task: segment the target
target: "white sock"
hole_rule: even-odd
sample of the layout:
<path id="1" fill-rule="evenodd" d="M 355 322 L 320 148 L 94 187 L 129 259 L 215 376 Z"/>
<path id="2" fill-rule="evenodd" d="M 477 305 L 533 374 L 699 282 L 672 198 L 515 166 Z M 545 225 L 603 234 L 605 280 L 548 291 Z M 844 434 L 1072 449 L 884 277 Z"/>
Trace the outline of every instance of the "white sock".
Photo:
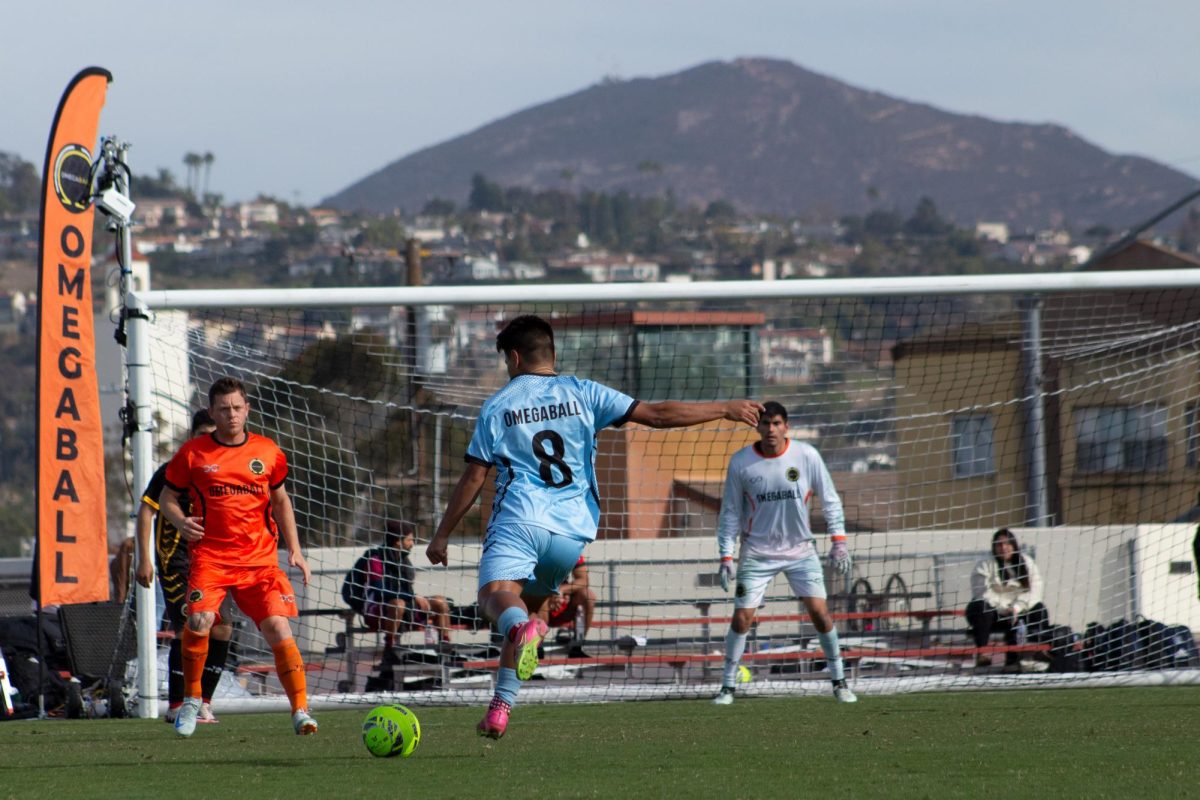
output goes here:
<path id="1" fill-rule="evenodd" d="M 844 667 L 840 652 L 839 638 L 836 628 L 832 628 L 826 633 L 817 632 L 817 637 L 825 654 L 832 681 L 844 680 Z"/>
<path id="2" fill-rule="evenodd" d="M 737 633 L 731 626 L 727 632 L 725 639 L 725 652 L 723 681 L 722 685 L 732 687 L 736 685 L 736 675 L 740 661 L 745 649 L 748 633 Z"/>

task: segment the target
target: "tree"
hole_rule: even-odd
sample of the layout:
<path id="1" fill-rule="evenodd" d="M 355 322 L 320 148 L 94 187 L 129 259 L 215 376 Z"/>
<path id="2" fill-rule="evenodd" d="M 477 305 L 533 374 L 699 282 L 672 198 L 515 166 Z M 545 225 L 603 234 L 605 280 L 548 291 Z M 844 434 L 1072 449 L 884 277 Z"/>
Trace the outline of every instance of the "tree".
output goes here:
<path id="1" fill-rule="evenodd" d="M 726 223 L 734 221 L 737 215 L 736 208 L 729 201 L 722 199 L 717 199 L 708 204 L 704 213 L 705 219 L 710 222 L 721 223 Z"/>
<path id="2" fill-rule="evenodd" d="M 187 152 L 182 159 L 187 169 L 187 183 L 186 187 L 187 191 L 193 195 L 197 194 L 197 188 L 200 165 L 203 163 L 203 156 L 193 152 Z"/>
<path id="3" fill-rule="evenodd" d="M 606 194 L 588 191 L 580 199 L 580 212 L 583 232 L 587 234 L 594 243 L 607 246 L 615 243 L 615 219 L 612 198 Z"/>
<path id="4" fill-rule="evenodd" d="M 12 213 L 33 210 L 38 207 L 40 195 L 40 183 L 37 172 L 33 164 L 26 161 L 15 155 L 0 152 L 0 213 Z"/>
<path id="5" fill-rule="evenodd" d="M 209 188 L 209 178 L 212 165 L 215 160 L 215 155 L 210 151 L 206 151 L 202 157 L 204 171 L 203 188 L 201 196 L 207 196 Z"/>
<path id="6" fill-rule="evenodd" d="M 135 176 L 133 187 L 135 201 L 139 198 L 162 198 L 179 197 L 185 192 L 176 184 L 176 178 L 170 170 L 160 167 L 156 175 L 139 175 Z"/>
<path id="7" fill-rule="evenodd" d="M 278 378 L 265 379 L 255 390 L 257 411 L 263 419 L 277 419 L 276 442 L 289 454 L 289 483 L 300 502 L 296 503 L 297 524 L 307 545 L 326 544 L 335 540 L 341 526 L 352 518 L 359 493 L 373 484 L 372 475 L 394 475 L 413 468 L 407 412 L 388 410 L 387 404 L 355 402 L 356 397 L 375 399 L 391 396 L 402 377 L 392 365 L 401 361 L 400 355 L 377 335 L 365 333 L 313 343 L 283 367 Z"/>
<path id="8" fill-rule="evenodd" d="M 952 227 L 940 217 L 936 205 L 932 199 L 926 196 L 920 199 L 913 214 L 904 224 L 904 233 L 913 236 L 938 236 L 947 232 Z"/>
<path id="9" fill-rule="evenodd" d="M 472 186 L 468 201 L 468 206 L 471 211 L 502 211 L 505 207 L 505 193 L 502 187 L 497 183 L 490 182 L 481 173 L 475 173 L 472 177 Z"/>
<path id="10" fill-rule="evenodd" d="M 869 213 L 863 221 L 864 230 L 867 235 L 880 239 L 890 239 L 901 231 L 902 223 L 899 215 L 893 211 L 876 210 Z"/>
<path id="11" fill-rule="evenodd" d="M 455 203 L 450 200 L 435 197 L 426 202 L 421 211 L 421 215 L 438 216 L 448 216 L 453 214 L 456 209 Z"/>
<path id="12" fill-rule="evenodd" d="M 359 244 L 366 247 L 393 250 L 402 250 L 404 246 L 407 236 L 403 222 L 399 218 L 390 216 L 365 223 L 359 238 Z"/>

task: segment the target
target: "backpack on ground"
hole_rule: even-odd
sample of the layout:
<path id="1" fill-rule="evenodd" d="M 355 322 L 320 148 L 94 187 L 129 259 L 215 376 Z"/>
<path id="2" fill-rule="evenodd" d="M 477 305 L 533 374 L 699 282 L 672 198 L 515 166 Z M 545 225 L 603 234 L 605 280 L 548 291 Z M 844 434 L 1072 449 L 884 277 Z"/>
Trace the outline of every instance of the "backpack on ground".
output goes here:
<path id="1" fill-rule="evenodd" d="M 1168 626 L 1159 621 L 1142 618 L 1137 623 L 1138 638 L 1135 662 L 1138 669 L 1155 670 L 1164 669 L 1170 667 L 1171 649 L 1167 639 Z"/>
<path id="2" fill-rule="evenodd" d="M 1166 644 L 1164 655 L 1164 668 L 1173 669 L 1195 668 L 1200 667 L 1200 650 L 1197 646 L 1194 634 L 1188 626 L 1184 625 L 1166 626 L 1164 633 Z"/>
<path id="3" fill-rule="evenodd" d="M 1081 657 L 1081 667 L 1088 672 L 1130 670 L 1134 668 L 1135 651 L 1138 645 L 1137 629 L 1136 625 L 1121 618 L 1108 627 L 1094 622 L 1087 625 L 1083 638 Z"/>
<path id="4" fill-rule="evenodd" d="M 1050 662 L 1049 671 L 1054 672 L 1078 672 L 1082 670 L 1081 647 L 1080 648 L 1081 637 L 1068 626 L 1062 625 L 1049 627 L 1042 635 L 1041 641 L 1050 644 L 1049 654 Z"/>
<path id="5" fill-rule="evenodd" d="M 1080 655 L 1081 667 L 1086 671 L 1154 670 L 1200 667 L 1200 654 L 1192 631 L 1185 625 L 1168 626 L 1158 621 L 1143 618 L 1134 623 L 1121 619 L 1106 627 L 1097 623 L 1089 623 L 1083 636 Z"/>
<path id="6" fill-rule="evenodd" d="M 1122 618 L 1118 620 L 1106 629 L 1101 647 L 1102 651 L 1100 670 L 1107 671 L 1127 671 L 1135 668 L 1135 660 L 1140 646 L 1137 625 Z"/>
<path id="7" fill-rule="evenodd" d="M 1080 655 L 1081 668 L 1085 671 L 1090 672 L 1099 671 L 1103 660 L 1101 650 L 1105 634 L 1105 626 L 1096 622 L 1088 623 L 1082 636 Z"/>

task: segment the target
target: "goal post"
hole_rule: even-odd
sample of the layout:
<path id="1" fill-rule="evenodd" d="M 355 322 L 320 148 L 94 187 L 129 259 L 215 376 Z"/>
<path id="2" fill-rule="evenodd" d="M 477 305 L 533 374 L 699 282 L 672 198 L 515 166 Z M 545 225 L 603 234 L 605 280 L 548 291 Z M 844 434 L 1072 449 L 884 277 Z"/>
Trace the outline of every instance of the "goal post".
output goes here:
<path id="1" fill-rule="evenodd" d="M 492 500 L 490 485 L 456 533 L 447 568 L 430 568 L 423 551 L 460 471 L 479 406 L 508 379 L 493 342 L 505 320 L 535 312 L 554 324 L 560 371 L 601 381 L 642 400 L 776 399 L 789 409 L 790 436 L 819 448 L 842 500 L 855 570 L 845 579 L 826 573 L 829 602 L 855 684 L 869 692 L 1099 682 L 1200 681 L 1194 647 L 1138 620 L 1162 622 L 1178 637 L 1200 627 L 1192 542 L 1200 482 L 1200 275 L 1193 269 L 1011 275 L 687 283 L 156 291 L 129 293 L 127 368 L 138 428 L 132 438 L 135 494 L 181 442 L 190 416 L 216 378 L 231 374 L 246 383 L 252 399 L 251 429 L 277 440 L 289 457 L 289 484 L 314 581 L 296 588 L 301 615 L 294 623 L 315 702 L 477 703 L 489 697 L 496 646 L 472 612 L 480 541 Z M 527 684 L 521 702 L 705 696 L 715 692 L 732 601 L 715 580 L 715 528 L 728 457 L 757 438 L 749 427 L 717 423 L 663 432 L 632 425 L 600 433 L 596 470 L 601 509 L 600 538 L 585 553 L 591 608 L 555 621 L 539 681 Z M 990 556 L 992 534 L 1009 527 L 1034 566 L 1049 625 L 1016 645 L 998 633 L 981 648 L 966 633 L 973 570 Z M 828 692 L 822 654 L 804 610 L 780 577 L 770 588 L 744 662 L 755 677 L 746 692 L 769 694 Z M 389 521 L 415 524 L 415 592 L 432 607 L 405 614 L 396 650 L 384 657 L 383 638 L 348 608 L 341 589 L 360 554 L 383 543 Z M 248 622 L 239 618 L 226 708 L 270 707 L 283 703 L 266 646 Z M 149 716 L 159 689 L 153 619 L 139 619 L 139 693 Z M 1083 649 L 1090 622 L 1131 635 Z M 1048 672 L 1075 664 L 1103 650 L 1092 671 Z M 813 511 L 820 553 L 827 549 L 820 504 Z"/>

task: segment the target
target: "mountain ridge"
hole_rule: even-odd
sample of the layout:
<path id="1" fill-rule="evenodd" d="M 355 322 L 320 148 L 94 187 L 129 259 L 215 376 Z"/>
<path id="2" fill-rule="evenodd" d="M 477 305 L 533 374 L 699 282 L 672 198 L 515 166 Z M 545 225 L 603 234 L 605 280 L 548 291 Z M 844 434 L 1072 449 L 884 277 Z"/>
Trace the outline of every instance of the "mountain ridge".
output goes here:
<path id="1" fill-rule="evenodd" d="M 348 210 L 415 212 L 435 196 L 464 203 L 475 172 L 505 186 L 657 194 L 669 191 L 686 204 L 726 199 L 747 213 L 828 218 L 880 209 L 910 210 L 921 196 L 932 197 L 946 217 L 964 225 L 980 220 L 1007 222 L 1018 227 L 1129 225 L 1155 212 L 1197 185 L 1195 178 L 1141 156 L 1110 154 L 1059 124 L 994 121 L 976 114 L 959 114 L 857 87 L 778 59 L 748 58 L 709 62 L 670 75 L 602 82 L 497 119 L 469 132 L 398 159 L 324 200 L 323 205 Z"/>

